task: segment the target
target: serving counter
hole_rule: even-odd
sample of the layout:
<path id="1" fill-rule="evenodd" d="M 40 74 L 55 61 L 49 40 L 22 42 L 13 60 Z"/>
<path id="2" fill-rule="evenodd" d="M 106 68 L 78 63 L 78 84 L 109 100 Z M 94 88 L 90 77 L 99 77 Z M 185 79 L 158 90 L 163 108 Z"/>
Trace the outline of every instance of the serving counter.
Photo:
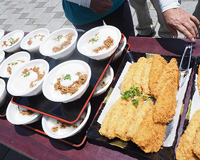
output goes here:
<path id="1" fill-rule="evenodd" d="M 145 158 L 129 151 L 121 149 L 117 147 L 98 143 L 92 140 L 88 139 L 86 141 L 81 147 L 73 147 L 69 145 L 64 142 L 53 139 L 43 135 L 30 129 L 23 126 L 17 126 L 12 124 L 7 121 L 5 117 L 0 117 L 0 143 L 1 143 L 31 158 L 36 159 L 71 159 L 79 159 L 83 160 L 94 159 L 131 159 L 145 159 Z M 130 50 L 136 52 L 154 53 L 158 53 L 162 55 L 181 55 L 184 51 L 187 40 L 173 39 L 150 38 L 136 37 L 130 37 L 128 41 L 130 45 Z M 185 106 L 181 118 L 181 122 L 178 131 L 180 137 L 183 130 L 183 124 L 185 119 L 187 108 L 189 101 L 192 82 L 190 80 L 188 89 L 186 95 Z M 100 106 L 104 98 L 105 94 L 91 99 L 91 106 Z M 196 40 L 193 44 L 193 51 L 192 56 L 197 57 L 200 52 L 200 40 Z M 121 57 L 119 60 L 110 65 L 113 67 L 116 72 L 120 63 Z"/>

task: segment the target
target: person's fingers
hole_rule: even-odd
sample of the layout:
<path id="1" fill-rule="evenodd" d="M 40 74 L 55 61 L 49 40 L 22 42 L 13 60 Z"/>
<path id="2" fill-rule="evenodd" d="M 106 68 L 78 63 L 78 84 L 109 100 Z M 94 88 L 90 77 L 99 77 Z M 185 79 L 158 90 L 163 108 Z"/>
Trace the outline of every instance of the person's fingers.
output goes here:
<path id="1" fill-rule="evenodd" d="M 192 35 L 194 38 L 197 38 L 198 32 L 197 28 L 193 21 L 189 21 L 191 20 L 187 21 L 186 22 L 182 24 Z"/>
<path id="2" fill-rule="evenodd" d="M 200 28 L 200 23 L 198 19 L 194 16 L 192 14 L 191 19 L 195 24 L 197 28 Z"/>
<path id="3" fill-rule="evenodd" d="M 172 33 L 173 37 L 176 38 L 178 37 L 178 32 L 177 34 L 176 28 L 175 30 L 172 26 L 171 28 L 171 25 L 167 25 L 168 30 Z"/>
<path id="4" fill-rule="evenodd" d="M 195 41 L 196 38 L 197 37 L 193 35 L 188 29 L 189 28 L 184 27 L 186 26 L 180 25 L 177 27 L 177 30 L 187 37 L 189 40 L 194 41 Z"/>

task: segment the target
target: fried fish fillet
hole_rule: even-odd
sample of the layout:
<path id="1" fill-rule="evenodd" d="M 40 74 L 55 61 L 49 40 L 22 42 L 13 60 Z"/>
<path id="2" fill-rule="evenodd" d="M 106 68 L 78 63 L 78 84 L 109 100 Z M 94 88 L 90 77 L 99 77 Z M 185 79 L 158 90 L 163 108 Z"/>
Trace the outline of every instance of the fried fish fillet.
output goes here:
<path id="1" fill-rule="evenodd" d="M 151 109 L 144 118 L 139 128 L 137 133 L 136 134 L 133 138 L 133 142 L 137 144 L 145 153 L 156 152 L 158 152 L 163 144 L 164 144 L 165 132 L 166 128 L 166 124 L 159 123 L 155 123 L 153 120 L 153 109 Z M 153 102 L 151 105 L 153 106 Z"/>
<path id="2" fill-rule="evenodd" d="M 200 66 L 199 64 L 198 72 L 197 83 L 199 93 L 200 95 Z"/>
<path id="3" fill-rule="evenodd" d="M 180 140 L 178 146 L 176 150 L 176 159 L 179 160 L 198 160 L 198 158 L 196 156 L 193 152 L 193 142 L 199 125 L 200 119 L 200 110 L 197 110 L 194 114 L 190 121 L 188 127 L 187 125 L 187 129 L 183 132 L 185 133 L 180 137 Z"/>
<path id="4" fill-rule="evenodd" d="M 167 81 L 172 78 L 174 81 L 173 85 L 174 91 L 175 96 L 177 93 L 178 86 L 179 84 L 180 72 L 178 67 L 177 60 L 174 58 L 172 58 L 168 64 L 166 66 L 163 72 L 158 80 L 158 82 L 156 86 L 155 85 L 154 93 L 154 97 L 157 98 L 158 98 L 160 92 L 164 86 Z"/>
<path id="5" fill-rule="evenodd" d="M 161 56 L 157 54 L 155 54 L 153 58 L 153 62 L 151 67 L 149 79 L 149 86 L 151 94 L 154 95 L 154 90 L 157 84 L 158 84 L 158 80 L 160 77 L 163 71 L 167 64 L 167 61 Z"/>
<path id="6" fill-rule="evenodd" d="M 141 84 L 141 86 L 143 94 L 149 95 L 150 94 L 149 85 L 149 76 L 153 60 L 153 58 L 148 58 L 147 61 L 146 65 L 142 73 Z"/>
<path id="7" fill-rule="evenodd" d="M 137 109 L 133 104 L 131 100 L 131 97 L 130 99 L 129 97 L 128 102 L 124 110 L 124 111 L 121 116 L 118 120 L 117 124 L 119 124 L 116 127 L 115 132 L 118 138 L 119 138 L 125 141 L 129 141 L 130 140 L 127 136 L 127 132 L 126 131 L 128 127 L 129 129 L 130 123 L 132 118 L 134 118 L 137 112 Z M 138 103 L 144 103 L 142 102 L 144 101 L 140 102 Z"/>
<path id="8" fill-rule="evenodd" d="M 139 87 L 139 89 L 142 93 L 141 85 L 142 73 L 143 73 L 147 63 L 147 59 L 144 57 L 142 57 L 138 59 L 137 65 L 132 78 L 132 86 L 134 85 L 138 87 Z"/>
<path id="9" fill-rule="evenodd" d="M 105 117 L 102 123 L 101 127 L 99 131 L 100 134 L 105 136 L 109 138 L 109 139 L 113 139 L 113 138 L 117 137 L 115 133 L 115 129 L 117 125 L 118 118 L 120 117 L 124 110 L 126 106 L 128 101 L 120 99 L 122 98 L 120 97 L 111 107 Z"/>
<path id="10" fill-rule="evenodd" d="M 134 118 L 132 118 L 132 120 L 128 129 L 127 130 L 127 137 L 131 138 L 129 139 L 133 139 L 133 138 L 138 131 L 139 128 L 144 118 L 147 114 L 152 108 L 151 101 L 147 101 L 143 104 L 139 104 L 138 107 L 138 111 Z"/>
<path id="11" fill-rule="evenodd" d="M 154 108 L 153 115 L 153 119 L 155 123 L 167 123 L 171 121 L 176 112 L 175 109 L 177 104 L 176 101 L 176 95 L 174 93 L 174 88 L 173 86 L 174 82 L 173 78 L 168 80 L 160 92 L 160 93 L 156 101 Z"/>
<path id="12" fill-rule="evenodd" d="M 137 63 L 134 63 L 130 65 L 126 74 L 124 78 L 124 80 L 121 85 L 120 91 L 122 94 L 122 91 L 125 91 L 130 89 L 131 86 L 132 88 L 132 78 L 134 74 L 135 68 L 136 70 Z"/>
<path id="13" fill-rule="evenodd" d="M 198 158 L 200 159 L 200 124 L 199 124 L 195 137 L 193 141 L 193 151 Z"/>

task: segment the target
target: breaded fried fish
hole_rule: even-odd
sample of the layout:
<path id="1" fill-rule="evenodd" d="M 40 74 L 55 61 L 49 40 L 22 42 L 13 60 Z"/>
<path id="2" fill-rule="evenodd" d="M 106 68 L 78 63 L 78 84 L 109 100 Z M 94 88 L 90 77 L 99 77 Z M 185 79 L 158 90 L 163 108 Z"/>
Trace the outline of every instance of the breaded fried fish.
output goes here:
<path id="1" fill-rule="evenodd" d="M 179 83 L 177 82 L 179 82 L 180 72 L 178 67 L 177 60 L 174 58 L 171 59 L 171 60 L 166 66 L 159 79 L 158 78 L 158 82 L 156 86 L 155 85 L 154 93 L 154 97 L 157 98 L 158 98 L 158 96 L 160 92 L 164 86 L 166 82 L 170 79 L 173 79 L 174 81 L 173 87 L 174 89 L 174 93 L 176 96 Z"/>
<path id="2" fill-rule="evenodd" d="M 167 61 L 161 56 L 157 54 L 155 54 L 153 58 L 153 62 L 151 67 L 149 81 L 149 86 L 151 94 L 152 95 L 154 95 L 154 90 L 162 73 L 167 64 Z"/>
<path id="3" fill-rule="evenodd" d="M 195 137 L 193 141 L 193 151 L 198 158 L 200 159 L 200 124 L 199 124 Z"/>
<path id="4" fill-rule="evenodd" d="M 198 75 L 197 82 L 199 94 L 200 94 L 200 64 L 198 70 Z"/>
<path id="5" fill-rule="evenodd" d="M 194 114 L 190 121 L 188 127 L 187 125 L 187 129 L 184 132 L 184 133 L 180 138 L 178 146 L 176 150 L 176 159 L 179 160 L 198 160 L 198 158 L 193 152 L 193 142 L 199 125 L 200 119 L 200 110 L 197 110 Z"/>
<path id="6" fill-rule="evenodd" d="M 176 101 L 176 95 L 174 93 L 174 88 L 173 86 L 174 82 L 173 78 L 172 78 L 168 80 L 160 92 L 160 93 L 156 101 L 154 108 L 153 115 L 153 119 L 155 123 L 167 123 L 171 121 L 176 112 L 175 109 L 177 104 Z"/>

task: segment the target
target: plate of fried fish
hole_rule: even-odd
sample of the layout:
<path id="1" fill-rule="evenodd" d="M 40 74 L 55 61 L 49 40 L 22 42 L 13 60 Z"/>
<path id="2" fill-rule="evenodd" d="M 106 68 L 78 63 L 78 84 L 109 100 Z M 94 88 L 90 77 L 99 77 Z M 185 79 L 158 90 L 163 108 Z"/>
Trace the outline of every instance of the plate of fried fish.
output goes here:
<path id="1" fill-rule="evenodd" d="M 184 103 L 184 99 L 190 77 L 195 60 L 193 56 L 191 61 L 188 76 L 184 79 L 184 83 L 180 83 L 180 78 L 181 72 L 178 68 L 182 57 L 176 56 L 162 56 L 158 54 L 128 52 L 125 57 L 120 67 L 115 80 L 112 85 L 106 102 L 104 102 L 95 120 L 91 125 L 87 133 L 88 138 L 119 147 L 139 154 L 145 157 L 153 159 L 165 157 L 165 159 L 173 159 L 175 152 L 174 140 L 176 142 L 177 129 L 179 122 L 182 107 Z M 186 57 L 183 63 L 188 63 L 188 57 Z"/>

